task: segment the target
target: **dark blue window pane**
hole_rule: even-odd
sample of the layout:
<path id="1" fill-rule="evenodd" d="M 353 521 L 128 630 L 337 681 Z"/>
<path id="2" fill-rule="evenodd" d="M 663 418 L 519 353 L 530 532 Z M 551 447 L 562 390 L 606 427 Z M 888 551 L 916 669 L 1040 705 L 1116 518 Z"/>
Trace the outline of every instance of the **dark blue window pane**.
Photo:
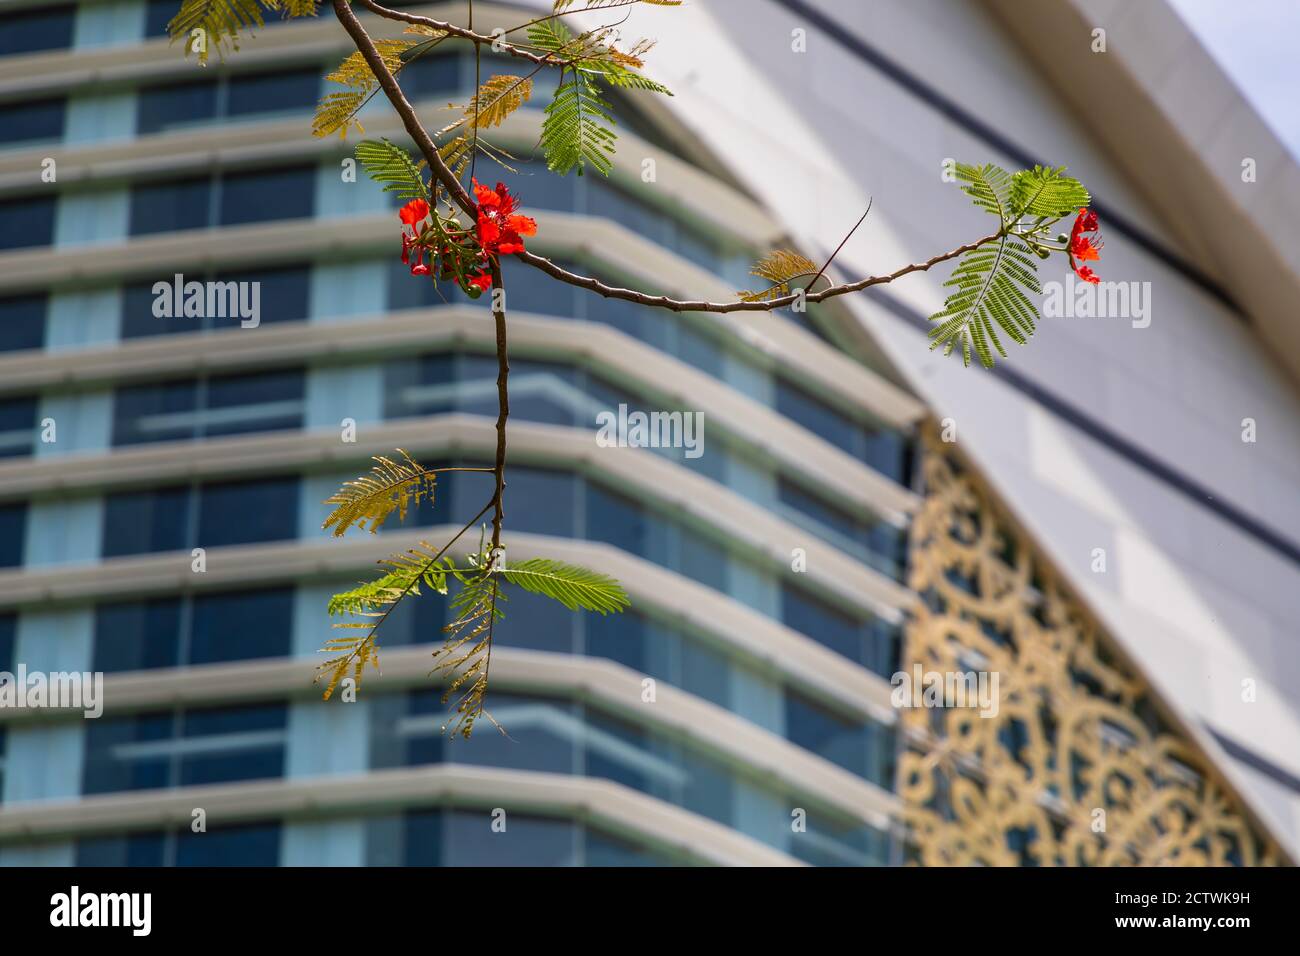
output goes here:
<path id="1" fill-rule="evenodd" d="M 26 10 L 7 13 L 0 17 L 0 56 L 71 47 L 76 9 L 75 5 L 62 5 L 54 8 Z"/>
<path id="2" fill-rule="evenodd" d="M 535 866 L 539 867 L 572 866 L 577 862 L 577 833 L 574 821 L 512 814 L 505 832 L 493 832 L 491 814 L 462 811 L 450 811 L 445 814 L 445 866 Z"/>
<path id="3" fill-rule="evenodd" d="M 205 319 L 199 317 L 177 315 L 158 317 L 153 312 L 154 304 L 160 295 L 172 296 L 171 288 L 175 277 L 171 275 L 122 287 L 122 312 L 120 334 L 123 339 L 195 331 L 203 327 Z M 157 280 L 168 284 L 168 291 L 157 294 L 152 290 Z"/>
<path id="4" fill-rule="evenodd" d="M 595 831 L 587 827 L 584 835 L 585 849 L 583 865 L 590 867 L 638 867 L 671 865 L 667 859 L 653 853 L 645 848 Z"/>
<path id="5" fill-rule="evenodd" d="M 144 34 L 144 39 L 152 39 L 167 36 L 167 25 L 175 16 L 180 8 L 180 0 L 148 0 L 146 11 Z"/>
<path id="6" fill-rule="evenodd" d="M 783 380 L 777 380 L 777 411 L 831 443 L 854 455 L 857 451 L 855 440 L 857 436 L 857 427 L 849 418 L 807 392 Z"/>
<path id="7" fill-rule="evenodd" d="M 606 491 L 595 485 L 589 485 L 587 491 L 586 523 L 588 539 L 609 543 L 635 555 L 646 556 L 648 552 L 649 538 L 648 520 L 641 508 L 633 501 Z"/>
<path id="8" fill-rule="evenodd" d="M 277 170 L 261 170 L 254 172 L 227 175 L 222 180 L 220 219 L 221 225 L 231 225 L 311 217 L 314 207 L 315 167 L 304 166 Z"/>
<path id="9" fill-rule="evenodd" d="M 65 101 L 60 98 L 0 106 L 0 129 L 4 130 L 6 144 L 60 139 L 64 133 Z"/>
<path id="10" fill-rule="evenodd" d="M 787 625 L 857 663 L 873 669 L 879 669 L 878 655 L 868 628 L 864 623 L 793 586 L 785 585 L 782 592 L 782 619 Z"/>
<path id="11" fill-rule="evenodd" d="M 317 102 L 321 84 L 321 73 L 314 69 L 232 77 L 229 81 L 226 114 L 232 117 L 258 113 L 311 110 Z"/>
<path id="12" fill-rule="evenodd" d="M 206 833 L 194 833 L 189 830 L 178 831 L 176 838 L 176 866 L 254 866 L 273 867 L 279 865 L 281 828 L 278 822 L 227 827 L 211 830 Z"/>
<path id="13" fill-rule="evenodd" d="M 86 747 L 83 774 L 83 792 L 87 794 L 133 790 L 165 788 L 171 783 L 170 758 L 164 750 L 157 747 L 142 748 L 135 745 L 156 744 L 170 740 L 174 736 L 175 719 L 169 712 L 117 718 L 103 718 L 88 723 L 85 737 Z"/>
<path id="14" fill-rule="evenodd" d="M 224 282 L 236 281 L 257 283 L 259 318 L 261 324 L 305 320 L 309 314 L 309 296 L 311 269 L 307 266 L 290 266 L 271 269 L 244 269 L 216 274 L 213 281 Z"/>
<path id="15" fill-rule="evenodd" d="M 75 862 L 78 867 L 159 867 L 165 866 L 167 838 L 162 831 L 98 838 L 84 839 L 77 841 Z"/>
<path id="16" fill-rule="evenodd" d="M 138 492 L 120 493 L 107 496 L 104 503 L 103 557 L 180 550 L 187 548 L 191 492 L 186 486 Z"/>
<path id="17" fill-rule="evenodd" d="M 0 250 L 45 246 L 53 243 L 56 200 L 52 197 L 13 199 L 0 202 Z"/>
<path id="18" fill-rule="evenodd" d="M 106 672 L 131 671 L 176 666 L 180 663 L 179 650 L 182 606 L 179 599 L 169 598 L 143 601 L 122 602 L 102 605 L 95 610 L 93 670 Z"/>
<path id="19" fill-rule="evenodd" d="M 620 614 L 600 615 L 586 615 L 584 619 L 585 637 L 585 653 L 590 656 L 608 658 L 641 673 L 651 673 L 647 621 L 640 615 L 630 610 Z"/>
<path id="20" fill-rule="evenodd" d="M 575 527 L 576 480 L 572 474 L 533 468 L 513 468 L 509 477 L 509 496 L 512 526 L 521 531 L 556 536 L 573 536 Z"/>
<path id="21" fill-rule="evenodd" d="M 868 749 L 867 729 L 865 725 L 842 716 L 799 694 L 787 690 L 785 698 L 786 708 L 786 735 L 792 742 L 837 764 L 860 776 L 868 776 Z"/>
<path id="22" fill-rule="evenodd" d="M 575 653 L 574 634 L 577 616 L 552 599 L 514 589 L 510 593 L 506 617 L 496 624 L 494 640 L 500 645 L 561 653 Z"/>
<path id="23" fill-rule="evenodd" d="M 182 754 L 179 759 L 178 784 L 182 786 L 210 784 L 252 779 L 265 779 L 283 776 L 285 741 L 283 732 L 287 723 L 287 710 L 282 704 L 194 711 L 183 716 L 183 736 L 188 739 L 203 737 L 231 736 L 219 748 Z"/>
<path id="24" fill-rule="evenodd" d="M 116 446 L 191 438 L 194 432 L 193 413 L 197 407 L 198 385 L 193 379 L 177 382 L 132 386 L 117 389 L 114 396 L 114 416 L 112 442 Z"/>
<path id="25" fill-rule="evenodd" d="M 400 85 L 408 98 L 427 98 L 443 94 L 453 94 L 461 88 L 460 70 L 461 60 L 456 56 L 442 56 L 434 54 L 427 54 L 403 67 L 398 76 Z"/>
<path id="26" fill-rule="evenodd" d="M 198 537 L 196 544 L 206 548 L 294 538 L 297 533 L 297 522 L 299 479 L 288 478 L 215 484 L 202 486 L 199 496 Z"/>
<path id="27" fill-rule="evenodd" d="M 181 230 L 207 228 L 211 222 L 210 204 L 212 187 L 209 177 L 198 179 L 181 180 L 153 185 L 134 185 L 131 190 L 130 213 L 130 235 L 140 235 Z"/>
<path id="28" fill-rule="evenodd" d="M 209 79 L 189 82 L 177 83 L 142 88 L 137 94 L 137 132 L 141 135 L 155 133 L 173 127 L 196 123 L 215 118 L 217 110 L 217 84 Z"/>
<path id="29" fill-rule="evenodd" d="M 44 342 L 45 320 L 47 297 L 43 294 L 0 299 L 0 352 L 42 348 Z"/>
<path id="30" fill-rule="evenodd" d="M 0 614 L 0 671 L 12 672 L 14 660 L 14 650 L 16 641 L 17 619 L 17 614 L 13 613 Z"/>
<path id="31" fill-rule="evenodd" d="M 293 589 L 268 589 L 256 591 L 201 595 L 194 598 L 189 663 L 196 664 L 288 656 L 291 648 L 293 612 Z"/>
<path id="32" fill-rule="evenodd" d="M 443 843 L 442 839 L 443 821 L 443 812 L 439 810 L 410 812 L 405 815 L 403 821 L 403 844 L 402 865 L 434 867 L 442 865 Z"/>
<path id="33" fill-rule="evenodd" d="M 556 281 L 539 270 L 522 264 L 511 258 L 502 260 L 503 283 L 506 290 L 507 309 L 517 311 L 568 318 L 576 315 L 576 296 L 583 293 L 568 284 Z M 639 308 L 631 303 L 624 303 L 634 309 Z M 593 301 L 605 301 L 593 296 Z"/>
<path id="34" fill-rule="evenodd" d="M 0 504 L 0 567 L 15 567 L 22 564 L 25 527 L 26 505 L 20 504 Z"/>
<path id="35" fill-rule="evenodd" d="M 30 455 L 35 441 L 35 432 L 38 402 L 34 396 L 23 398 L 0 400 L 0 458 L 24 456 Z"/>
<path id="36" fill-rule="evenodd" d="M 207 436 L 230 435 L 301 427 L 303 419 L 303 402 L 305 391 L 305 376 L 303 370 L 294 370 L 215 377 L 207 381 L 205 406 L 212 414 L 200 432 Z"/>

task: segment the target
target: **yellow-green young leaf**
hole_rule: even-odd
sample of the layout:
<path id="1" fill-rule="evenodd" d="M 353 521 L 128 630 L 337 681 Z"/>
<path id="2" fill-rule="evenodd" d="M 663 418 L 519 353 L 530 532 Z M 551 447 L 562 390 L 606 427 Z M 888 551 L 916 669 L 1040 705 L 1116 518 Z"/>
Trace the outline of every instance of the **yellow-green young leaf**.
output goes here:
<path id="1" fill-rule="evenodd" d="M 352 125 L 364 135 L 364 126 L 354 117 L 379 88 L 378 80 L 360 52 L 356 51 L 348 55 L 336 70 L 327 75 L 327 80 L 345 86 L 348 90 L 328 92 L 319 102 L 313 122 L 313 136 L 325 137 L 337 132 L 344 140 Z M 375 41 L 375 47 L 386 67 L 394 74 L 403 67 L 402 55 L 417 42 L 400 39 L 380 39 Z"/>
<path id="2" fill-rule="evenodd" d="M 512 113 L 531 97 L 532 85 L 531 78 L 506 74 L 492 76 L 482 84 L 464 111 L 464 119 L 469 128 L 487 128 L 498 127 Z"/>
<path id="3" fill-rule="evenodd" d="M 790 283 L 797 278 L 812 277 L 818 273 L 819 267 L 811 260 L 799 253 L 787 250 L 775 250 L 755 263 L 750 274 L 773 283 L 769 288 L 757 291 L 742 290 L 737 293 L 743 301 L 762 301 L 777 298 L 790 294 Z"/>
<path id="4" fill-rule="evenodd" d="M 369 474 L 348 482 L 325 502 L 336 506 L 323 524 L 324 529 L 333 528 L 333 536 L 342 536 L 353 526 L 367 527 L 374 534 L 395 509 L 404 522 L 408 508 L 424 499 L 433 500 L 436 476 L 425 469 L 402 449 L 397 449 L 404 460 L 396 461 L 380 455 L 374 457 L 375 464 Z"/>
<path id="5" fill-rule="evenodd" d="M 326 94 L 318 104 L 313 122 L 312 131 L 314 136 L 323 138 L 337 132 L 344 140 L 350 128 L 354 125 L 358 132 L 364 135 L 364 126 L 354 117 L 371 94 L 365 90 L 347 90 Z"/>
<path id="6" fill-rule="evenodd" d="M 379 141 L 364 141 L 356 145 L 355 153 L 370 178 L 383 185 L 383 191 L 396 193 L 401 199 L 429 199 L 428 190 L 421 171 L 423 163 L 417 164 L 407 151 L 384 139 Z"/>
<path id="7" fill-rule="evenodd" d="M 533 593 L 552 598 L 571 610 L 584 609 L 604 614 L 620 612 L 631 604 L 625 591 L 618 581 L 607 575 L 588 569 L 545 558 L 534 558 L 503 568 L 500 573 L 507 581 Z"/>
<path id="8" fill-rule="evenodd" d="M 282 11 L 286 18 L 297 18 L 318 15 L 318 0 L 264 0 L 265 5 L 270 8 Z"/>
<path id="9" fill-rule="evenodd" d="M 227 49 L 238 50 L 240 32 L 262 27 L 264 23 L 259 0 L 183 0 L 177 13 L 167 25 L 168 32 L 173 41 L 184 39 L 186 56 L 192 52 L 197 53 L 199 61 L 206 64 L 210 53 L 214 48 L 223 60 Z"/>
<path id="10" fill-rule="evenodd" d="M 327 79 L 345 86 L 364 89 L 372 89 L 379 83 L 360 51 L 354 51 L 345 58 L 337 69 L 327 75 Z M 403 65 L 402 53 L 414 45 L 416 41 L 397 39 L 380 39 L 373 42 L 383 62 L 390 72 L 398 72 Z"/>

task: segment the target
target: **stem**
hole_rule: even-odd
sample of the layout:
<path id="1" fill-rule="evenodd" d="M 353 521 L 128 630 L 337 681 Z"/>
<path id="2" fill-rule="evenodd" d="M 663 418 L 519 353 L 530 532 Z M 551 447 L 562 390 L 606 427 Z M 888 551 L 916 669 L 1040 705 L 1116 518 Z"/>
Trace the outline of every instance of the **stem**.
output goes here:
<path id="1" fill-rule="evenodd" d="M 497 554 L 500 547 L 504 513 L 503 503 L 505 483 L 506 442 L 506 428 L 509 412 L 508 378 L 509 372 L 506 317 L 504 305 L 504 289 L 499 261 L 494 258 L 491 263 L 493 314 L 496 336 L 496 352 L 498 367 L 497 385 L 499 412 L 496 424 L 497 438 L 494 469 L 496 476 L 496 489 L 493 498 L 494 509 L 491 554 L 494 563 L 497 559 Z M 501 293 L 501 308 L 497 308 L 498 289 Z"/>
<path id="2" fill-rule="evenodd" d="M 816 302 L 858 291 L 872 286 L 890 283 L 908 274 L 926 271 L 936 265 L 1001 238 L 1000 231 L 920 262 L 912 263 L 886 275 L 868 277 L 849 283 L 829 287 L 819 292 L 801 292 L 762 301 L 739 300 L 727 302 L 700 300 L 680 300 L 609 285 L 593 278 L 568 271 L 547 258 L 527 251 L 514 254 L 517 259 L 561 281 L 596 293 L 607 298 L 613 298 L 677 312 L 704 312 L 717 313 L 773 311 L 795 303 L 802 294 L 805 301 Z"/>
<path id="3" fill-rule="evenodd" d="M 414 110 L 381 57 L 372 40 L 356 16 L 347 0 L 333 0 L 333 6 L 337 17 L 370 68 L 401 119 L 407 132 L 425 157 L 434 176 L 472 219 L 476 219 L 476 206 L 463 186 L 443 161 L 434 142 L 419 120 Z M 382 15 L 393 14 L 367 0 L 359 0 L 363 5 Z M 428 18 L 417 18 L 418 23 Z"/>
<path id="4" fill-rule="evenodd" d="M 478 45 L 485 44 L 492 45 L 496 43 L 495 48 L 511 56 L 527 60 L 540 65 L 558 65 L 559 61 L 555 60 L 551 53 L 537 54 L 489 35 L 481 34 L 445 21 L 437 20 L 429 17 L 393 10 L 382 6 L 372 0 L 358 0 L 361 6 L 378 16 L 388 19 L 426 26 L 470 41 Z M 336 11 L 340 3 L 347 0 L 334 0 Z"/>

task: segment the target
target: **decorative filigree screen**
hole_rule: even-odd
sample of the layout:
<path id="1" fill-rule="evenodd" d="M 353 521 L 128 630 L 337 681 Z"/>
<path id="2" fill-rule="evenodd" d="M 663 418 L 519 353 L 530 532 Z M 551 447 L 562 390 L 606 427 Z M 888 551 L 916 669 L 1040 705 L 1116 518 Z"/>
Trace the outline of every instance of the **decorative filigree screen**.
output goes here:
<path id="1" fill-rule="evenodd" d="M 900 711 L 905 746 L 898 769 L 913 858 L 922 865 L 1260 865 L 1279 861 L 1274 843 L 1247 820 L 1236 797 L 1219 784 L 1196 747 L 1160 719 L 1149 687 L 1111 652 L 1113 645 L 1035 554 L 1029 541 L 1004 520 L 979 481 L 938 441 L 927 437 L 923 458 L 926 498 L 913 526 L 911 584 L 923 601 L 905 629 L 904 672 L 997 673 L 997 715 L 982 717 L 977 707 L 905 708 Z"/>

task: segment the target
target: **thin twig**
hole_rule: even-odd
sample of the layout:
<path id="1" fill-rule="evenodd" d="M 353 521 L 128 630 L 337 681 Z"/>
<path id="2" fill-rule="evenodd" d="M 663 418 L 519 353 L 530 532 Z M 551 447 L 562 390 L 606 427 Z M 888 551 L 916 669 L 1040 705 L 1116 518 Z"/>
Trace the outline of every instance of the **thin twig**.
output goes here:
<path id="1" fill-rule="evenodd" d="M 871 209 L 873 201 L 873 197 L 869 199 L 867 208 L 854 226 L 842 240 L 823 265 L 808 284 L 807 288 L 811 288 L 830 266 L 835 258 L 844 246 L 865 220 Z"/>
<path id="2" fill-rule="evenodd" d="M 1002 232 L 997 232 L 920 262 L 912 263 L 886 275 L 872 276 L 849 283 L 829 287 L 819 292 L 808 292 L 804 290 L 781 297 L 760 301 L 740 300 L 725 302 L 702 300 L 682 300 L 609 285 L 594 278 L 566 270 L 547 258 L 527 251 L 514 254 L 517 259 L 561 281 L 596 293 L 607 298 L 613 298 L 677 312 L 702 312 L 717 313 L 773 311 L 788 306 L 801 299 L 815 303 L 877 285 L 889 283 L 911 273 L 926 271 L 936 265 L 1001 238 Z"/>

